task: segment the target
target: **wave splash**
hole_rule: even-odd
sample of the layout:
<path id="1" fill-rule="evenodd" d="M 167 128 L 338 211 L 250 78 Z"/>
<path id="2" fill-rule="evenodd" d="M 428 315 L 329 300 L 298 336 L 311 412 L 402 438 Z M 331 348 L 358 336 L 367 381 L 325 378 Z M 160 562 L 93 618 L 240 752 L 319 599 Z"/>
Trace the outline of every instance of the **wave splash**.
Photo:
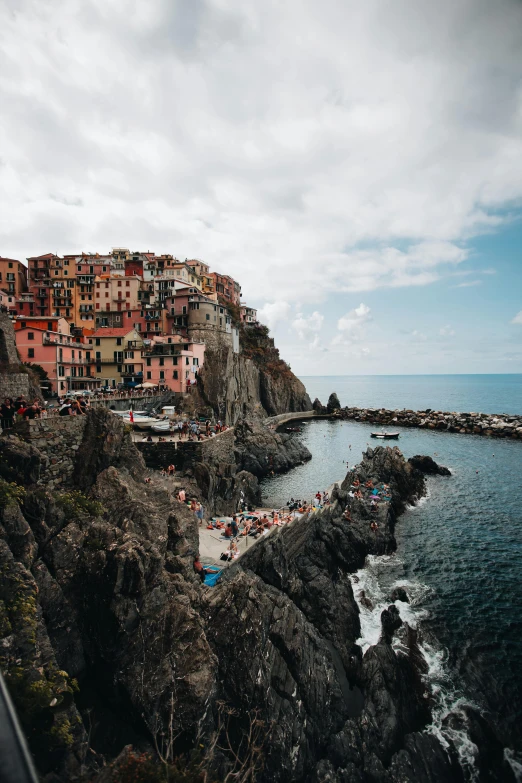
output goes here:
<path id="1" fill-rule="evenodd" d="M 477 765 L 478 748 L 471 740 L 465 729 L 466 721 L 465 707 L 481 709 L 462 693 L 455 682 L 448 664 L 448 652 L 433 635 L 423 630 L 423 621 L 429 617 L 429 612 L 422 605 L 434 590 L 421 582 L 398 578 L 403 563 L 397 555 L 370 556 L 366 557 L 365 566 L 350 577 L 354 594 L 360 613 L 361 637 L 356 641 L 364 653 L 378 642 L 381 634 L 381 612 L 392 604 L 396 606 L 404 623 L 418 632 L 417 644 L 425 663 L 424 680 L 429 687 L 434 702 L 432 710 L 432 723 L 427 729 L 436 735 L 445 748 L 451 743 L 456 750 L 465 778 L 472 783 L 477 780 L 479 775 Z M 408 654 L 407 630 L 404 624 L 394 636 L 392 646 L 397 653 Z M 390 599 L 392 591 L 401 587 L 407 592 L 410 602 Z M 507 758 L 512 768 L 519 762 Z"/>

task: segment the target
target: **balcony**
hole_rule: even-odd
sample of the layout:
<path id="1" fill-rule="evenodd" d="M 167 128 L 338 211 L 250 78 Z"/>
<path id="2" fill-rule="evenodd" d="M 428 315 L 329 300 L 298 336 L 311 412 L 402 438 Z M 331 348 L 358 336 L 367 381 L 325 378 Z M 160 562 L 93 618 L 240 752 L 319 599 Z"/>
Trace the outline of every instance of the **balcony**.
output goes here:
<path id="1" fill-rule="evenodd" d="M 77 282 L 81 284 L 83 284 L 92 285 L 94 281 L 95 275 L 93 274 L 78 274 L 77 277 Z"/>

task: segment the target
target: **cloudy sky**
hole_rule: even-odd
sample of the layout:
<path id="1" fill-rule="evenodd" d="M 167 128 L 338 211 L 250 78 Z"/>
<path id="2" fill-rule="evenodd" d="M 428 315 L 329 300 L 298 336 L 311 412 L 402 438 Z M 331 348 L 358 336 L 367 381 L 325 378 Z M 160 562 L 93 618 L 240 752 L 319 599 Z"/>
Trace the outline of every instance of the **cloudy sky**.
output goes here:
<path id="1" fill-rule="evenodd" d="M 106 251 L 114 245 L 205 259 L 214 270 L 230 274 L 241 282 L 245 301 L 259 308 L 294 370 L 303 375 L 405 372 L 522 372 L 522 4 L 517 0 L 284 0 L 1 0 L 0 11 L 0 255 L 21 258 L 46 252 Z"/>

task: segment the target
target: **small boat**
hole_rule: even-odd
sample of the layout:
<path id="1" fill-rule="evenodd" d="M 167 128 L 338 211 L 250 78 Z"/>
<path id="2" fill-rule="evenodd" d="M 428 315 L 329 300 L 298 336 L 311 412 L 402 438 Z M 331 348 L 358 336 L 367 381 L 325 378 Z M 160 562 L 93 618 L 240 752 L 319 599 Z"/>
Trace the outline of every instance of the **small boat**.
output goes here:
<path id="1" fill-rule="evenodd" d="M 132 423 L 135 429 L 143 430 L 150 429 L 151 426 L 158 423 L 158 420 L 156 418 L 146 417 L 135 417 Z"/>
<path id="2" fill-rule="evenodd" d="M 372 432 L 371 435 L 372 438 L 385 439 L 398 439 L 400 434 L 399 432 L 392 432 L 382 431 L 380 432 Z"/>
<path id="3" fill-rule="evenodd" d="M 171 426 L 169 421 L 159 421 L 151 425 L 151 429 L 153 432 L 162 434 L 165 433 L 169 433 L 171 430 Z"/>

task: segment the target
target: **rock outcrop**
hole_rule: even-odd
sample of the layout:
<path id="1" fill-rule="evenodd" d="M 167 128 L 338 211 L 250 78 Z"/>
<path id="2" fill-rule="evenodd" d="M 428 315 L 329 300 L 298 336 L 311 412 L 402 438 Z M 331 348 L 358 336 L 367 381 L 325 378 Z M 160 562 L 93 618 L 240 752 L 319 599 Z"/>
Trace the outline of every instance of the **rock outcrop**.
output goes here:
<path id="1" fill-rule="evenodd" d="M 239 468 L 249 472 L 259 478 L 269 474 L 285 472 L 295 466 L 311 459 L 312 455 L 300 440 L 287 434 L 279 433 L 264 426 L 262 422 L 255 420 L 248 421 L 243 419 L 235 424 L 234 433 L 235 437 L 234 444 L 235 461 Z"/>
<path id="2" fill-rule="evenodd" d="M 243 417 L 275 415 L 287 412 L 299 412 L 311 410 L 312 406 L 304 385 L 291 371 L 287 364 L 281 360 L 266 327 L 243 327 L 240 333 L 240 351 L 235 353 L 231 344 L 225 340 L 206 349 L 205 363 L 199 375 L 197 391 L 203 404 L 209 406 L 217 417 L 231 425 Z"/>
<path id="3" fill-rule="evenodd" d="M 451 471 L 446 467 L 440 466 L 429 456 L 421 456 L 417 455 L 408 459 L 413 466 L 424 474 L 432 475 L 451 476 Z"/>
<path id="4" fill-rule="evenodd" d="M 341 407 L 339 399 L 336 393 L 334 391 L 329 397 L 327 404 L 327 413 L 332 413 L 337 410 Z"/>
<path id="5" fill-rule="evenodd" d="M 178 753 L 209 744 L 219 724 L 220 704 L 225 703 L 231 713 L 228 738 L 236 752 L 252 717 L 262 729 L 263 763 L 257 781 L 372 781 L 376 783 L 424 783 L 461 779 L 455 756 L 427 731 L 431 705 L 413 642 L 397 653 L 391 643 L 394 634 L 406 633 L 394 606 L 383 612 L 381 640 L 363 655 L 356 642 L 360 634 L 359 612 L 348 575 L 363 565 L 366 555 L 391 553 L 395 548 L 394 529 L 398 514 L 424 492 L 424 476 L 394 448 L 368 449 L 357 471 L 360 478 L 389 483 L 391 498 L 371 513 L 367 502 L 350 498 L 351 472 L 336 492 L 333 504 L 321 512 L 304 516 L 286 527 L 273 529 L 230 567 L 215 589 L 203 588 L 191 565 L 199 545 L 195 515 L 172 497 L 172 482 L 157 475 L 145 484 L 145 468 L 122 422 L 107 413 L 89 415 L 70 483 L 51 493 L 35 482 L 42 453 L 13 437 L 1 439 L 3 471 L 9 466 L 8 482 L 0 479 L 0 662 L 45 783 L 65 783 L 83 775 L 93 781 L 104 759 L 113 760 L 127 746 Z M 243 423 L 243 449 L 238 448 L 239 469 L 257 429 Z M 109 767 L 100 774 L 100 781 L 114 781 Z M 351 522 L 342 516 L 346 505 L 350 506 Z M 252 475 L 239 470 L 233 478 Z M 226 754 L 215 761 L 224 767 Z M 276 439 L 276 454 L 283 448 Z M 9 448 L 17 459 L 9 461 Z"/>

